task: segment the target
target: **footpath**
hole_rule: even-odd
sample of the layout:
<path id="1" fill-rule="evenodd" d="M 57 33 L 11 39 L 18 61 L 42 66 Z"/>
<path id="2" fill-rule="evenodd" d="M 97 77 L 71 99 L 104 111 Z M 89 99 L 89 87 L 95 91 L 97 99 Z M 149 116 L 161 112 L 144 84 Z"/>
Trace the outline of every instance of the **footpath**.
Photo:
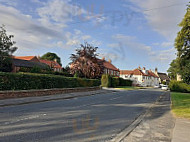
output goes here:
<path id="1" fill-rule="evenodd" d="M 175 118 L 171 112 L 171 107 L 170 92 L 168 92 L 163 95 L 162 96 L 159 101 L 157 101 L 155 105 L 151 108 L 149 112 L 138 126 L 129 134 L 121 141 L 124 142 L 190 142 L 190 121 L 185 119 Z"/>

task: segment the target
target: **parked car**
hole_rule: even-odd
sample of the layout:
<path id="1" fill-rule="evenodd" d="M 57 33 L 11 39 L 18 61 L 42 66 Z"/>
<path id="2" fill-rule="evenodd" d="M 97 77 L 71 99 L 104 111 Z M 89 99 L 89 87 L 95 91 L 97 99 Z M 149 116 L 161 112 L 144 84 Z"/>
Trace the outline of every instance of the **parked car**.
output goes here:
<path id="1" fill-rule="evenodd" d="M 168 86 L 166 85 L 164 85 L 160 88 L 163 90 L 168 90 Z"/>
<path id="2" fill-rule="evenodd" d="M 160 86 L 159 85 L 155 85 L 154 88 L 160 88 Z"/>

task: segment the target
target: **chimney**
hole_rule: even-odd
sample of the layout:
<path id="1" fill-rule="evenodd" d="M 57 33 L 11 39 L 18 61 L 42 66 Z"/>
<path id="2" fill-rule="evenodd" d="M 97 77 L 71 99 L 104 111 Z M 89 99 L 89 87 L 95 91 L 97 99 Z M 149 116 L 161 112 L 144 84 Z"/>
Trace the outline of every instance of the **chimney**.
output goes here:
<path id="1" fill-rule="evenodd" d="M 105 61 L 105 57 L 102 57 L 102 60 Z"/>
<path id="2" fill-rule="evenodd" d="M 139 65 L 138 69 L 141 70 L 141 67 Z"/>
<path id="3" fill-rule="evenodd" d="M 108 62 L 111 63 L 112 63 L 111 59 L 109 59 Z"/>
<path id="4" fill-rule="evenodd" d="M 144 66 L 142 69 L 142 72 L 146 74 L 146 68 Z"/>
<path id="5" fill-rule="evenodd" d="M 159 69 L 155 68 L 155 74 L 158 75 L 158 70 Z"/>

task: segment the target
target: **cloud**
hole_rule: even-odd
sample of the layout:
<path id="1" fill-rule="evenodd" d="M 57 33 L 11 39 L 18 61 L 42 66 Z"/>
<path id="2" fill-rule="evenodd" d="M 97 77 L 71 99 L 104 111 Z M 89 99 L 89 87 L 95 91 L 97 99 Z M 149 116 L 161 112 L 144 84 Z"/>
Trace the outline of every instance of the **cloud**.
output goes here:
<path id="1" fill-rule="evenodd" d="M 124 54 L 125 54 L 125 50 L 131 50 L 129 51 L 134 53 L 132 54 L 137 54 L 134 58 L 137 58 L 138 54 L 142 56 L 147 57 L 148 57 L 149 61 L 151 62 L 151 61 L 163 63 L 163 62 L 168 63 L 175 58 L 175 49 L 173 48 L 162 50 L 152 50 L 154 49 L 150 46 L 139 42 L 137 38 L 133 36 L 128 36 L 120 34 L 115 34 L 117 35 L 112 36 L 113 40 L 117 42 L 106 45 L 116 51 L 119 50 L 119 53 L 121 57 L 123 53 Z M 162 45 L 167 47 L 172 44 L 168 42 L 163 42 Z"/>
<path id="2" fill-rule="evenodd" d="M 186 11 L 186 5 L 188 4 L 189 0 L 182 0 L 184 1 L 178 0 L 167 1 L 165 0 L 129 0 L 138 7 L 144 15 L 148 22 L 154 30 L 162 35 L 168 39 L 174 41 L 172 40 L 176 37 L 176 33 L 179 31 L 179 27 L 177 26 L 181 21 Z"/>

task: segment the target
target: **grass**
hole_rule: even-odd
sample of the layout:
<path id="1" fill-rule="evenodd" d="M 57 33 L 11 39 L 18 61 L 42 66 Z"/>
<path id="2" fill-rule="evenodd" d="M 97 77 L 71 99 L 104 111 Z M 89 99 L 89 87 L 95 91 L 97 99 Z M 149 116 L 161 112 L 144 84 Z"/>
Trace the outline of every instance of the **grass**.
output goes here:
<path id="1" fill-rule="evenodd" d="M 131 90 L 144 89 L 148 88 L 146 87 L 140 87 L 126 86 L 120 86 L 115 89 L 118 89 Z"/>
<path id="2" fill-rule="evenodd" d="M 177 117 L 190 119 L 190 93 L 181 93 L 173 92 L 171 93 L 172 103 L 172 110 L 173 112 Z"/>

